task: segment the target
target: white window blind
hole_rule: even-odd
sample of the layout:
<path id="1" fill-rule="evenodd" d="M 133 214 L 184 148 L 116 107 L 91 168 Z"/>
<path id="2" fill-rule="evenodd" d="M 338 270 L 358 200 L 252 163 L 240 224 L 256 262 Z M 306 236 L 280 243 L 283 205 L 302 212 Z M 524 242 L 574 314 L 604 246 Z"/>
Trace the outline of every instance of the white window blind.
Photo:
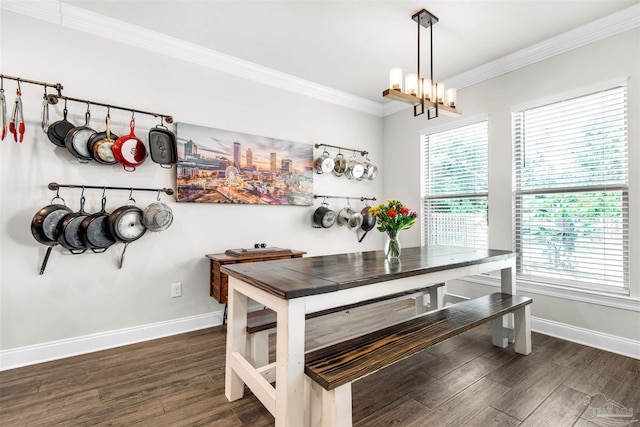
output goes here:
<path id="1" fill-rule="evenodd" d="M 423 178 L 423 204 L 422 221 L 423 243 L 430 245 L 438 244 L 474 247 L 487 247 L 488 145 L 488 129 L 487 120 L 454 129 L 423 136 Z"/>
<path id="2" fill-rule="evenodd" d="M 628 195 L 626 85 L 592 94 L 514 113 L 512 117 L 514 148 L 513 162 L 514 194 L 514 243 L 518 256 L 517 268 L 520 277 L 552 284 L 585 288 L 625 290 L 628 286 Z"/>

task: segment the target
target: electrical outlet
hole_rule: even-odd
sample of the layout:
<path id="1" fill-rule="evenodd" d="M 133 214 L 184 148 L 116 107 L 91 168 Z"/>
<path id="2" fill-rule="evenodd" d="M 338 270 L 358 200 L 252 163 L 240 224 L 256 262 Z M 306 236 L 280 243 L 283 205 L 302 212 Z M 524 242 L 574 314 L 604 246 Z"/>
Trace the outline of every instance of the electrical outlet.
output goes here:
<path id="1" fill-rule="evenodd" d="M 173 298 L 177 297 L 181 297 L 182 293 L 182 284 L 180 283 L 174 283 L 172 284 L 171 285 L 171 297 Z"/>

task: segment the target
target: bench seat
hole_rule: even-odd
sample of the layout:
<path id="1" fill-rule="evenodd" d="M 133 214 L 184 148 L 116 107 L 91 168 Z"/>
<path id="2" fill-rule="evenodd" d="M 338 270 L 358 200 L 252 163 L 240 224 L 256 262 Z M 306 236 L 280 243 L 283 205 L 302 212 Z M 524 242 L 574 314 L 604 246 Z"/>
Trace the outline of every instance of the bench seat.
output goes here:
<path id="1" fill-rule="evenodd" d="M 370 374 L 445 340 L 489 321 L 499 322 L 502 326 L 502 317 L 509 313 L 515 313 L 515 352 L 525 355 L 531 353 L 530 322 L 530 306 L 532 299 L 520 296 L 501 293 L 496 293 L 449 306 L 436 311 L 420 315 L 373 332 L 308 352 L 305 357 L 305 373 L 311 381 L 311 408 L 312 425 L 335 426 L 342 425 L 351 426 L 351 382 Z"/>

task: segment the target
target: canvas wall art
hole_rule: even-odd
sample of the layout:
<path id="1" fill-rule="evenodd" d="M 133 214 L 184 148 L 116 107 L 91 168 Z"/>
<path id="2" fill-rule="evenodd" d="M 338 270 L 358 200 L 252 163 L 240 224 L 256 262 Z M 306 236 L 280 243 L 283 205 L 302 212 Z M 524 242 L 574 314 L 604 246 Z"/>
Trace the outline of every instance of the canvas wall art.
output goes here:
<path id="1" fill-rule="evenodd" d="M 183 123 L 177 123 L 178 159 L 176 179 L 177 202 L 233 203 L 242 204 L 300 205 L 307 206 L 313 205 L 313 145 L 225 130 Z"/>

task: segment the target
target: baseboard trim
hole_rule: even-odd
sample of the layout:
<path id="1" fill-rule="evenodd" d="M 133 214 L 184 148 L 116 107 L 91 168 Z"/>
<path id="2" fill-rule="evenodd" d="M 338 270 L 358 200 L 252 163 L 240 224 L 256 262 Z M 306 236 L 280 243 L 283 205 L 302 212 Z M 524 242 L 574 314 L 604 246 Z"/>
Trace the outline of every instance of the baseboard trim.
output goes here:
<path id="1" fill-rule="evenodd" d="M 112 331 L 7 350 L 0 351 L 0 371 L 12 369 L 122 346 L 206 328 L 221 325 L 223 312 L 219 311 L 211 313 Z M 536 332 L 626 356 L 640 360 L 640 342 L 549 320 L 532 316 L 531 321 L 532 330 Z"/>
<path id="2" fill-rule="evenodd" d="M 640 341 L 637 341 L 600 332 L 590 330 L 533 316 L 531 318 L 531 327 L 533 331 L 543 334 L 607 351 L 640 360 Z"/>
<path id="3" fill-rule="evenodd" d="M 210 313 L 117 330 L 28 346 L 0 351 L 0 371 L 12 369 L 79 355 L 145 341 L 216 326 L 222 324 L 223 311 Z"/>

